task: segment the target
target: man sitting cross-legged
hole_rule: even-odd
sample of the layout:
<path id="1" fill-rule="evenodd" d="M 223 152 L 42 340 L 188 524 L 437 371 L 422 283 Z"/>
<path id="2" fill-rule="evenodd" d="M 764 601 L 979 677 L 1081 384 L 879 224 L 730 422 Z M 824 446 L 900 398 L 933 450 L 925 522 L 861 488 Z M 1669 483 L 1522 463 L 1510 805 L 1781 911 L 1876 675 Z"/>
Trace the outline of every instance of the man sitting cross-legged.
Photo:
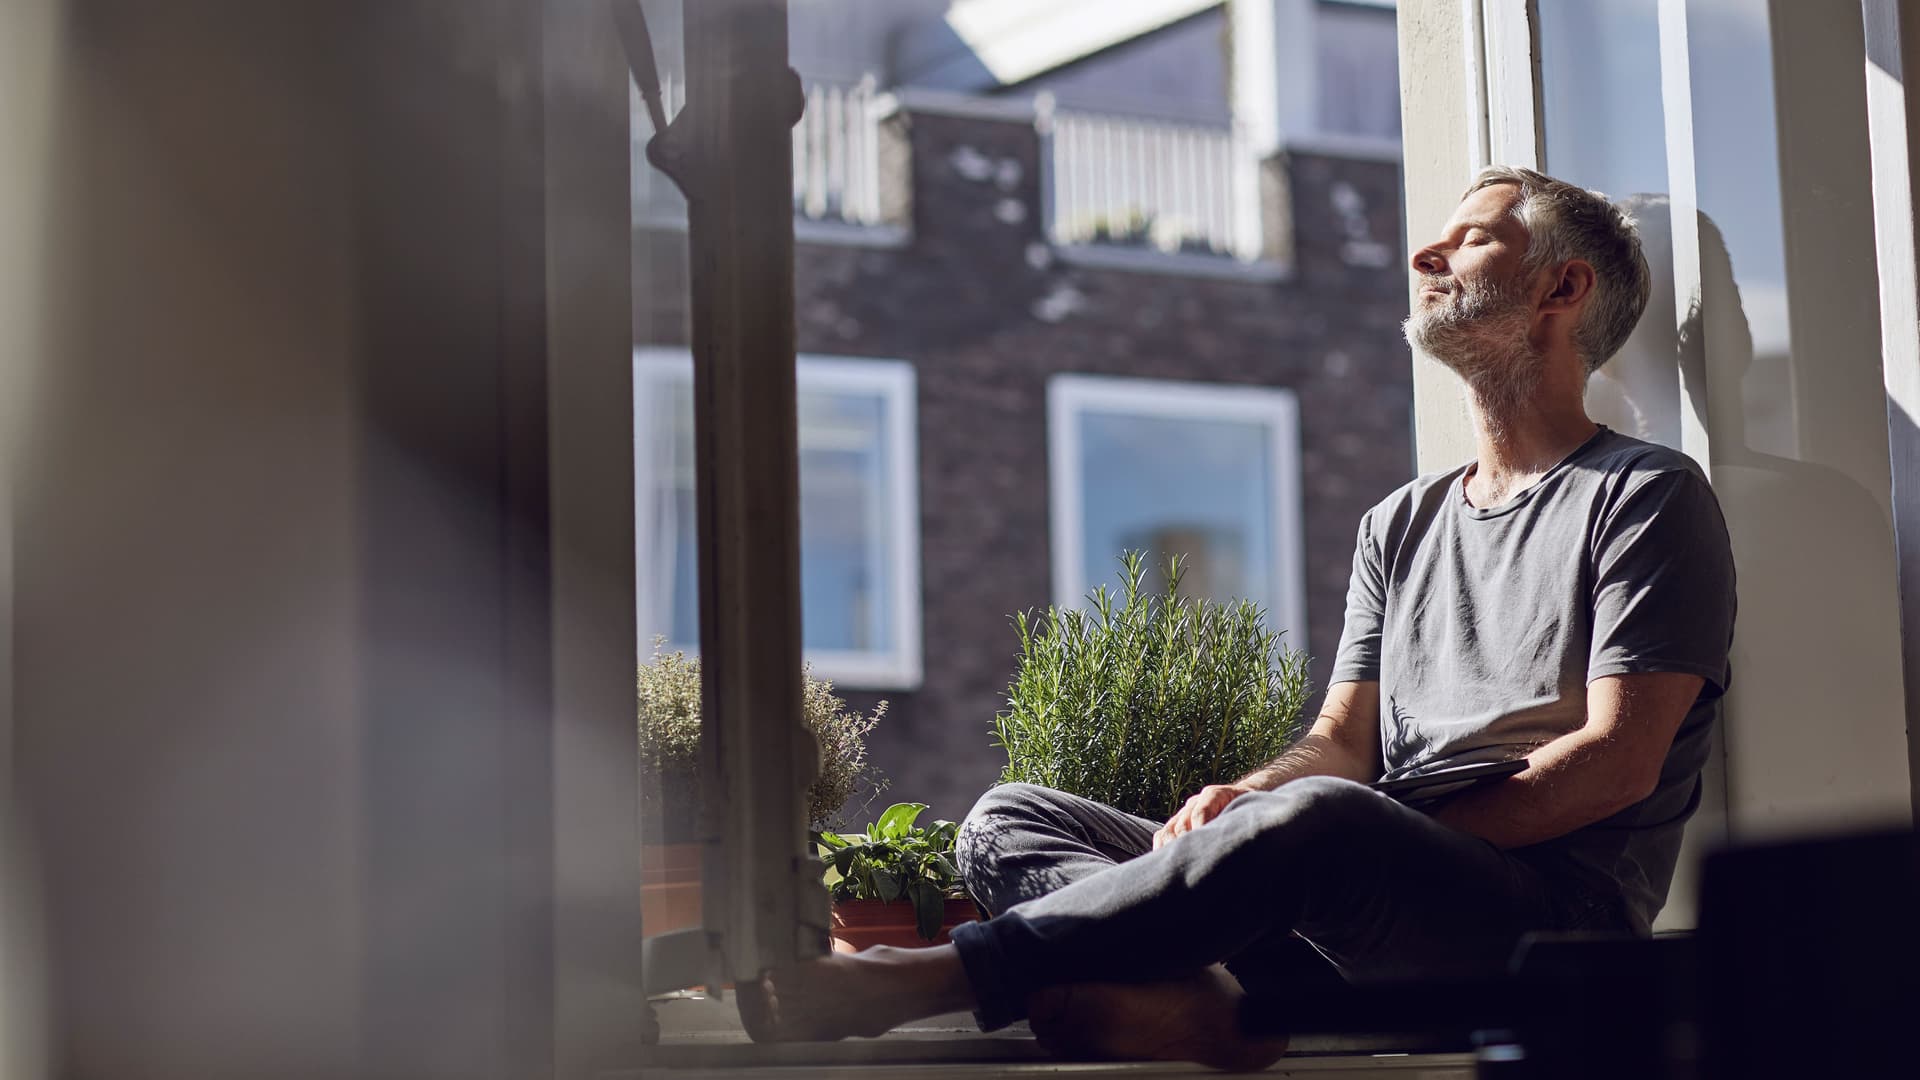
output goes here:
<path id="1" fill-rule="evenodd" d="M 1626 340 L 1647 300 L 1648 273 L 1632 223 L 1600 196 L 1526 170 L 1488 170 L 1467 194 L 1439 237 L 1411 258 L 1420 287 L 1407 338 L 1465 380 L 1478 440 L 1475 462 L 1406 484 L 1361 520 L 1342 636 L 1325 705 L 1307 737 L 1273 763 L 1234 783 L 1204 788 L 1165 824 L 1029 784 L 992 789 L 963 823 L 959 854 L 969 891 L 996 917 L 955 929 L 953 945 L 832 957 L 773 972 L 741 994 L 742 1016 L 755 1039 L 815 1039 L 870 1034 L 934 1013 L 972 1008 L 985 1029 L 1026 1017 L 1041 1040 L 1074 1054 L 1181 1059 L 1234 1068 L 1260 1067 L 1280 1056 L 1284 1042 L 1246 1038 L 1237 1022 L 1241 998 L 1304 979 L 1474 975 L 1497 971 L 1525 931 L 1585 928 L 1645 932 L 1664 900 L 1728 675 L 1735 591 L 1728 537 L 1713 493 L 1688 458 L 1594 425 L 1582 407 L 1586 378 Z M 1364 785 L 1463 764 L 1525 758 L 1525 771 L 1417 807 L 1401 804 Z"/>

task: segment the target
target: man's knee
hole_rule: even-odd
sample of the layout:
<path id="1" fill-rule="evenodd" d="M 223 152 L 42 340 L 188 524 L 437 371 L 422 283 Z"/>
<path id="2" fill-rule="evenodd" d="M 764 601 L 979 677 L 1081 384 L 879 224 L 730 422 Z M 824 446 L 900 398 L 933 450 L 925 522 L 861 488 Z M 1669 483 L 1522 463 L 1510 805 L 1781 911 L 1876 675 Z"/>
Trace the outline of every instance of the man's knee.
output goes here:
<path id="1" fill-rule="evenodd" d="M 1302 841 L 1318 837 L 1346 837 L 1364 831 L 1392 810 L 1393 802 L 1366 785 L 1335 777 L 1315 776 L 1291 781 L 1272 791 L 1242 797 L 1229 804 L 1226 812 L 1255 817 L 1258 829 L 1283 828 Z"/>
<path id="2" fill-rule="evenodd" d="M 964 878 L 971 881 L 987 871 L 994 851 L 1006 834 L 1032 817 L 1035 811 L 1043 805 L 1049 789 L 1035 785 L 1015 782 L 991 787 L 980 797 L 961 823 L 956 840 L 957 862 Z"/>

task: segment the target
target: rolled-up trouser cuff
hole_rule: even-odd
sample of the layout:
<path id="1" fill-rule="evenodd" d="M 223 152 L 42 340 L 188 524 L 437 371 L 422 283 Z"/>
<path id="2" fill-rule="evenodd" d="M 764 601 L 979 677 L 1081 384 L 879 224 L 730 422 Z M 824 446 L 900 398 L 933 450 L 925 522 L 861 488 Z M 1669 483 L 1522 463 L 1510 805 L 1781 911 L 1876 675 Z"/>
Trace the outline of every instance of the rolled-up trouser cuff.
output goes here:
<path id="1" fill-rule="evenodd" d="M 993 927 L 990 922 L 969 922 L 953 927 L 950 933 L 976 1000 L 975 1019 L 981 1031 L 992 1032 L 1025 1018 L 1027 990 L 1018 985 Z M 992 922 L 1019 917 L 1015 915 L 1003 915 Z"/>

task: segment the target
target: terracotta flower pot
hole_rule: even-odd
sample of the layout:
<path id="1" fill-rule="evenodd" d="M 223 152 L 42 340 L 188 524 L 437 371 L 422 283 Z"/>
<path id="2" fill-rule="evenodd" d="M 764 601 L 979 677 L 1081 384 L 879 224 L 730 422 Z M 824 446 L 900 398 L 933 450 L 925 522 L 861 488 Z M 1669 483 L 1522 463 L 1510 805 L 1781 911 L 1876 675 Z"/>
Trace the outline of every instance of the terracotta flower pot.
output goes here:
<path id="1" fill-rule="evenodd" d="M 835 952 L 855 952 L 880 944 L 902 947 L 921 947 L 951 943 L 950 931 L 955 925 L 977 920 L 977 912 L 971 900 L 963 899 L 945 900 L 945 915 L 940 933 L 932 942 L 918 935 L 913 905 L 904 898 L 890 903 L 873 900 L 837 901 L 832 906 L 832 944 Z"/>
<path id="2" fill-rule="evenodd" d="M 641 912 L 643 933 L 650 937 L 673 931 L 698 927 L 702 921 L 701 848 L 698 844 L 648 844 L 641 847 Z"/>

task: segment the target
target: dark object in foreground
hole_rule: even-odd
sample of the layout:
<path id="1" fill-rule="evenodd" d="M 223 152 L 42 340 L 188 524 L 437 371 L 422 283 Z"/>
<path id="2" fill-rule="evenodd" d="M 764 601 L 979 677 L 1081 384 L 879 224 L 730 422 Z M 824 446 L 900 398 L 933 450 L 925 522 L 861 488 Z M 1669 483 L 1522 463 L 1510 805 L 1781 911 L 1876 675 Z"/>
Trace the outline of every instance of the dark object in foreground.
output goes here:
<path id="1" fill-rule="evenodd" d="M 1909 1026 L 1920 1011 L 1920 841 L 1907 830 L 1726 850 L 1706 859 L 1698 935 L 1646 940 L 1614 936 L 1542 935 L 1522 942 L 1509 975 L 1491 979 L 1358 985 L 1333 993 L 1248 999 L 1242 1021 L 1252 1034 L 1398 1034 L 1475 1049 L 1480 1077 L 1624 1078 L 1721 1080 L 1771 1076 L 1892 1076 L 1910 1070 Z"/>

